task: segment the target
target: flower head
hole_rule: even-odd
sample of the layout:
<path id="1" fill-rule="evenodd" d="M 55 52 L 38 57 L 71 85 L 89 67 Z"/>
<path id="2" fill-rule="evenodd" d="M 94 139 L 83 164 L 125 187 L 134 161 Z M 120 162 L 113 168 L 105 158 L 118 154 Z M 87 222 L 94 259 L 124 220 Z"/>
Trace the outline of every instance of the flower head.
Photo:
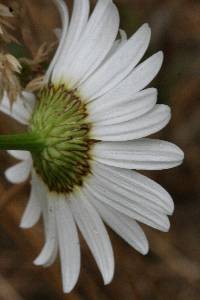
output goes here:
<path id="1" fill-rule="evenodd" d="M 46 240 L 43 249 L 34 264 L 47 266 L 53 264 L 59 249 L 64 292 L 70 292 L 76 283 L 80 272 L 80 248 L 77 230 L 77 225 L 92 252 L 106 284 L 112 280 L 114 269 L 114 258 L 111 243 L 103 221 L 107 224 L 134 248 L 143 254 L 148 253 L 148 243 L 143 231 L 137 222 L 143 223 L 162 231 L 168 231 L 170 224 L 167 216 L 173 213 L 174 206 L 170 195 L 158 184 L 133 170 L 154 170 L 171 168 L 180 164 L 183 159 L 183 153 L 178 147 L 168 142 L 147 138 L 147 136 L 161 130 L 169 121 L 171 116 L 169 107 L 165 105 L 157 105 L 157 90 L 153 88 L 145 88 L 157 74 L 163 61 L 163 53 L 159 52 L 139 64 L 149 44 L 151 31 L 146 23 L 128 40 L 124 31 L 119 30 L 119 15 L 115 4 L 110 0 L 99 0 L 89 17 L 89 0 L 75 0 L 70 22 L 67 8 L 63 0 L 54 0 L 60 12 L 63 27 L 58 49 L 47 71 L 45 78 L 45 85 L 36 96 L 36 101 L 31 93 L 24 93 L 25 100 L 18 98 L 10 112 L 6 94 L 1 105 L 2 110 L 28 126 L 27 134 L 20 137 L 14 137 L 6 140 L 7 146 L 13 149 L 10 154 L 23 161 L 6 171 L 7 178 L 14 183 L 18 183 L 28 178 L 31 172 L 31 195 L 20 226 L 26 228 L 33 226 L 43 215 Z"/>

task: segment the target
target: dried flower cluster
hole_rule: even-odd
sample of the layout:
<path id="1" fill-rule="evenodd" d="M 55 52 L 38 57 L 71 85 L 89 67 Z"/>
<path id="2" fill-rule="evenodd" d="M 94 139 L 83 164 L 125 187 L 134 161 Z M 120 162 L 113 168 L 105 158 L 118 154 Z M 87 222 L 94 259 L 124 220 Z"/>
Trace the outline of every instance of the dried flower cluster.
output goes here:
<path id="1" fill-rule="evenodd" d="M 19 79 L 17 73 L 18 75 L 21 71 L 21 66 L 19 62 L 13 55 L 0 53 L 0 98 L 2 98 L 4 93 L 4 91 L 6 91 L 11 103 L 13 103 L 17 97 L 21 92 L 21 87 Z"/>
<path id="2" fill-rule="evenodd" d="M 55 43 L 50 44 L 50 45 L 46 43 L 43 43 L 39 48 L 36 54 L 33 58 L 34 59 L 26 58 L 21 58 L 20 61 L 23 64 L 28 65 L 31 70 L 35 73 L 39 73 L 39 75 L 37 75 L 30 81 L 29 81 L 25 87 L 25 90 L 31 92 L 35 92 L 42 88 L 44 84 L 44 76 L 40 74 L 44 72 L 42 72 L 44 62 L 46 62 L 48 61 L 50 56 L 54 49 L 55 45 Z"/>
<path id="3" fill-rule="evenodd" d="M 17 42 L 17 40 L 11 32 L 10 34 L 10 30 L 14 30 L 13 26 L 10 22 L 9 20 L 14 17 L 14 16 L 10 9 L 6 6 L 2 4 L 0 4 L 0 40 L 6 42 L 4 43 Z"/>
<path id="4" fill-rule="evenodd" d="M 0 40 L 1 44 L 0 61 L 0 99 L 2 99 L 5 91 L 9 98 L 11 103 L 13 103 L 17 96 L 21 91 L 21 87 L 18 75 L 21 70 L 21 66 L 18 60 L 11 54 L 7 53 L 7 49 L 6 45 L 12 43 L 18 43 L 17 39 L 13 36 L 15 35 L 9 32 L 14 30 L 13 26 L 10 21 L 14 16 L 10 9 L 6 6 L 0 3 Z"/>
<path id="5" fill-rule="evenodd" d="M 21 35 L 23 40 L 23 33 L 26 29 L 24 23 L 21 22 L 23 16 L 19 15 L 24 14 L 26 9 L 25 5 L 21 10 L 20 4 L 16 2 L 17 6 L 12 9 L 5 5 L 0 4 L 0 101 L 6 92 L 11 104 L 20 96 L 23 90 L 34 92 L 38 91 L 43 85 L 43 75 L 45 72 L 44 63 L 48 62 L 55 47 L 56 43 L 48 44 L 43 42 L 34 55 L 28 42 L 24 40 L 20 41 L 16 38 L 15 30 L 21 31 Z M 29 54 L 27 57 L 16 57 L 9 51 L 16 45 L 25 48 L 25 52 Z M 13 20 L 17 21 L 17 26 L 13 26 Z"/>

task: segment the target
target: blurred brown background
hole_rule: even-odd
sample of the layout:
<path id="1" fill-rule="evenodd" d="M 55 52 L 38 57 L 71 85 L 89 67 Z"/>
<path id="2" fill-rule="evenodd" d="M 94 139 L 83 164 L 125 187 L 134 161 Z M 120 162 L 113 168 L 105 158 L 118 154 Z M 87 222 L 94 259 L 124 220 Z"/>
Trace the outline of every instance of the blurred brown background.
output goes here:
<path id="1" fill-rule="evenodd" d="M 185 162 L 181 167 L 167 171 L 149 172 L 148 175 L 156 180 L 166 188 L 172 195 L 176 205 L 175 213 L 171 219 L 171 231 L 166 234 L 144 227 L 150 241 L 151 251 L 147 256 L 143 257 L 130 247 L 109 229 L 113 244 L 116 262 L 116 272 L 112 283 L 104 288 L 100 275 L 87 247 L 82 240 L 82 266 L 80 278 L 77 287 L 70 295 L 64 295 L 62 291 L 58 261 L 53 267 L 46 269 L 36 267 L 32 265 L 32 261 L 37 255 L 42 245 L 43 236 L 41 223 L 31 230 L 21 230 L 18 226 L 29 192 L 29 184 L 13 186 L 8 183 L 4 177 L 4 170 L 15 162 L 5 152 L 0 154 L 0 169 L 1 173 L 0 192 L 0 300 L 105 300 L 200 300 L 200 146 L 200 0 L 116 0 L 115 2 L 119 8 L 121 16 L 121 27 L 127 31 L 129 36 L 141 25 L 145 22 L 149 22 L 152 28 L 152 38 L 148 55 L 162 49 L 165 55 L 164 65 L 154 84 L 159 90 L 159 102 L 168 104 L 172 107 L 173 117 L 171 123 L 157 137 L 177 143 L 186 153 Z M 24 4 L 28 10 L 21 20 L 24 30 L 24 36 L 31 44 L 33 54 L 44 41 L 51 41 L 55 38 L 51 30 L 59 25 L 58 15 L 50 0 L 28 0 L 14 1 L 0 1 L 9 5 Z M 6 133 L 24 129 L 15 122 L 0 114 L 0 133 Z M 71 5 L 71 1 L 66 1 Z"/>

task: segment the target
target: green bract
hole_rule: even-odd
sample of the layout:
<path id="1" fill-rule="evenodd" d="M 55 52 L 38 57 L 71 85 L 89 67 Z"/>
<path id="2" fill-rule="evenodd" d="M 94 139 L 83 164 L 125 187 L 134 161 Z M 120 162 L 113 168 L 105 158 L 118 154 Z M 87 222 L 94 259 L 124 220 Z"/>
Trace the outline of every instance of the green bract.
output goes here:
<path id="1" fill-rule="evenodd" d="M 43 142 L 43 147 L 37 150 L 32 152 L 33 162 L 36 172 L 40 175 L 51 191 L 54 191 L 60 193 L 67 193 L 72 191 L 74 186 L 82 184 L 83 177 L 87 175 L 90 169 L 89 162 L 90 159 L 89 152 L 92 142 L 89 137 L 90 124 L 86 121 L 87 117 L 86 107 L 75 92 L 67 90 L 65 86 L 63 85 L 57 87 L 52 85 L 44 87 L 39 94 L 38 97 L 37 105 L 32 116 L 29 129 L 32 134 L 36 134 Z"/>

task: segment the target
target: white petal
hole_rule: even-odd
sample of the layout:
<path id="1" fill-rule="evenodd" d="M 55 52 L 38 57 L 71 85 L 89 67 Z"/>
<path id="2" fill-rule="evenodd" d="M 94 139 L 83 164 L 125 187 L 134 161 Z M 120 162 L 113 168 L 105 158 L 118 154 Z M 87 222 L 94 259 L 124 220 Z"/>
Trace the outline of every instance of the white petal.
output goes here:
<path id="1" fill-rule="evenodd" d="M 107 62 L 88 79 L 80 88 L 81 94 L 86 99 L 86 102 L 90 101 L 104 94 L 110 90 L 114 87 L 128 75 L 140 60 L 143 56 L 149 44 L 151 32 L 149 26 L 145 23 L 122 47 L 109 58 Z"/>
<path id="2" fill-rule="evenodd" d="M 39 177 L 33 168 L 31 173 L 32 177 L 32 178 L 31 182 L 35 189 L 35 194 L 41 207 L 43 214 L 44 224 L 45 230 L 46 232 L 48 220 L 48 202 L 47 197 L 49 193 L 48 187 L 44 184 L 43 180 Z"/>
<path id="3" fill-rule="evenodd" d="M 127 101 L 120 104 L 116 104 L 115 107 L 104 112 L 97 112 L 93 111 L 94 106 L 92 105 L 94 102 L 89 103 L 87 106 L 89 116 L 88 117 L 90 121 L 94 124 L 95 123 L 99 126 L 110 125 L 125 122 L 143 115 L 152 109 L 155 105 L 157 101 L 157 90 L 153 88 L 148 88 L 150 89 L 147 89 L 137 93 L 133 99 Z"/>
<path id="4" fill-rule="evenodd" d="M 70 204 L 75 218 L 80 230 L 86 241 L 93 255 L 102 274 L 105 284 L 108 284 L 112 279 L 114 271 L 114 260 L 112 248 L 109 237 L 106 230 L 104 225 L 99 215 L 95 209 L 86 198 L 84 194 L 79 191 L 79 200 L 75 197 L 71 198 Z"/>
<path id="5" fill-rule="evenodd" d="M 107 54 L 110 50 L 116 37 L 118 31 L 119 25 L 119 16 L 118 11 L 116 7 L 111 0 L 99 0 L 94 10 L 82 35 L 73 52 L 73 55 L 67 56 L 65 60 L 62 62 L 63 68 L 63 73 L 61 70 L 61 76 L 64 75 L 64 81 L 66 81 L 68 86 L 72 88 L 80 82 L 86 79 L 101 63 L 104 59 Z"/>
<path id="6" fill-rule="evenodd" d="M 86 25 L 88 19 L 89 13 L 89 1 L 87 0 L 84 1 L 80 0 L 75 0 L 74 3 L 73 12 L 68 31 L 65 37 L 64 43 L 58 59 L 57 63 L 53 72 L 53 80 L 56 80 L 55 81 L 60 79 L 61 75 L 65 74 L 68 68 L 66 66 L 70 60 L 70 56 L 72 55 L 84 29 Z"/>
<path id="7" fill-rule="evenodd" d="M 68 293 L 72 290 L 76 283 L 79 275 L 80 269 L 80 248 L 78 235 L 77 231 L 68 202 L 69 200 L 65 199 L 64 197 L 60 196 L 56 203 L 56 218 L 58 233 L 61 262 L 62 277 L 64 293 Z"/>
<path id="8" fill-rule="evenodd" d="M 31 155 L 29 151 L 17 150 L 8 150 L 7 152 L 12 156 L 17 159 L 20 160 L 26 160 L 31 159 Z"/>
<path id="9" fill-rule="evenodd" d="M 31 160 L 27 160 L 19 163 L 7 169 L 5 173 L 6 178 L 12 183 L 17 184 L 21 183 L 28 179 L 31 169 L 32 165 L 32 161 Z"/>
<path id="10" fill-rule="evenodd" d="M 57 232 L 56 227 L 55 206 L 55 201 L 60 201 L 50 194 L 49 194 L 46 199 L 47 203 L 47 208 L 46 206 L 47 211 L 45 212 L 47 215 L 47 222 L 45 228 L 45 235 L 46 239 L 45 244 L 41 252 L 34 262 L 35 265 L 40 265 L 47 266 L 51 265 L 54 261 L 57 255 Z"/>
<path id="11" fill-rule="evenodd" d="M 26 109 L 29 113 L 30 115 L 32 114 L 35 107 L 36 102 L 36 98 L 34 94 L 30 92 L 24 91 L 22 91 L 22 93 L 21 97 L 23 101 L 23 104 Z M 29 117 L 30 119 L 30 116 Z"/>
<path id="12" fill-rule="evenodd" d="M 110 185 L 110 187 L 114 186 L 114 190 L 116 185 L 120 188 L 120 193 L 122 192 L 134 202 L 140 204 L 145 207 L 149 207 L 157 211 L 161 212 L 165 214 L 172 214 L 174 209 L 173 201 L 169 193 L 158 184 L 150 179 L 134 171 L 130 170 L 121 169 L 104 165 L 99 163 L 94 163 L 93 170 L 94 175 L 103 180 L 107 181 L 106 185 Z"/>
<path id="13" fill-rule="evenodd" d="M 62 29 L 58 28 L 55 28 L 53 31 L 55 34 L 58 40 L 60 41 L 60 40 L 62 36 Z"/>
<path id="14" fill-rule="evenodd" d="M 72 16 L 67 36 L 65 47 L 65 49 L 68 49 L 66 53 L 65 53 L 66 55 L 68 51 L 73 51 L 73 48 L 79 40 L 85 27 L 88 20 L 90 8 L 90 5 L 89 0 L 81 1 L 83 0 L 74 0 L 74 4 Z"/>
<path id="15" fill-rule="evenodd" d="M 38 221 L 41 215 L 41 205 L 37 196 L 36 190 L 37 188 L 35 185 L 35 181 L 32 181 L 32 184 L 30 197 L 27 205 L 22 218 L 21 220 L 20 227 L 23 228 L 30 228 L 35 225 Z"/>
<path id="16" fill-rule="evenodd" d="M 26 99 L 22 94 L 22 96 L 18 96 L 17 100 L 13 103 L 12 108 L 11 107 L 8 97 L 6 93 L 4 93 L 4 96 L 2 101 L 0 105 L 0 111 L 1 111 L 6 114 L 17 120 L 19 122 L 25 125 L 27 125 L 31 116 L 32 112 L 29 100 L 33 97 L 31 93 L 26 94 Z M 28 95 L 30 96 L 27 97 L 27 94 Z"/>
<path id="17" fill-rule="evenodd" d="M 127 191 L 122 189 L 116 185 L 106 185 L 106 181 L 102 180 L 99 180 L 99 176 L 97 179 L 93 178 L 90 186 L 87 186 L 88 191 L 99 201 L 108 205 L 118 211 L 136 220 L 154 228 L 165 232 L 169 230 L 170 225 L 167 216 L 162 213 L 148 207 L 143 206 L 139 201 L 134 201 L 133 195 L 131 195 Z"/>
<path id="18" fill-rule="evenodd" d="M 36 194 L 43 211 L 45 210 L 43 209 L 47 207 L 47 201 L 48 189 L 46 185 L 45 185 L 43 181 L 37 174 L 33 167 L 31 174 L 32 172 L 32 179 L 31 181 L 35 188 L 35 192 Z"/>
<path id="19" fill-rule="evenodd" d="M 64 1 L 60 0 L 53 0 L 59 11 L 61 17 L 62 25 L 62 33 L 60 39 L 59 45 L 53 58 L 49 66 L 45 76 L 45 82 L 48 82 L 51 75 L 52 71 L 54 67 L 61 55 L 64 48 L 67 34 L 68 29 L 69 15 L 67 7 Z"/>
<path id="20" fill-rule="evenodd" d="M 95 144 L 92 157 L 96 160 L 102 163 L 112 166 L 123 168 L 132 169 L 155 170 L 172 168 L 172 167 L 180 165 L 183 161 L 184 155 L 181 149 L 175 145 L 171 143 L 165 141 L 150 139 L 141 139 L 134 141 L 130 141 L 122 143 L 120 142 L 103 142 Z"/>
<path id="21" fill-rule="evenodd" d="M 167 125 L 171 117 L 171 113 L 170 108 L 166 105 L 156 105 L 151 111 L 137 118 L 118 124 L 103 126 L 96 124 L 92 127 L 91 132 L 92 138 L 97 140 L 110 141 L 124 141 L 142 138 L 157 132 Z"/>
<path id="22" fill-rule="evenodd" d="M 65 44 L 60 57 L 59 59 L 61 63 L 65 58 L 66 56 L 72 54 L 72 53 L 84 30 L 88 20 L 90 7 L 90 4 L 88 0 L 83 1 L 81 0 L 74 0 L 73 12 L 72 15 L 67 35 L 65 40 Z"/>
<path id="23" fill-rule="evenodd" d="M 94 112 L 104 113 L 113 109 L 117 105 L 121 104 L 122 105 L 129 100 L 134 99 L 137 92 L 145 88 L 152 80 L 157 74 L 162 64 L 163 58 L 163 52 L 158 52 L 136 67 L 130 75 L 125 79 L 117 86 L 101 97 L 100 97 L 91 103 L 92 108 Z"/>
<path id="24" fill-rule="evenodd" d="M 92 197 L 91 201 L 95 206 L 99 212 L 103 220 L 122 238 L 134 248 L 138 251 L 143 254 L 147 254 L 149 248 L 148 246 L 148 242 L 144 233 L 140 226 L 137 223 L 137 222 L 125 215 L 113 209 L 104 203 L 101 202 Z M 87 197 L 90 197 L 89 193 Z"/>
<path id="25" fill-rule="evenodd" d="M 125 31 L 121 29 L 119 30 L 120 38 L 121 39 L 118 39 L 114 42 L 112 47 L 106 57 L 104 62 L 106 62 L 106 60 L 110 57 L 124 45 L 127 41 L 127 35 Z"/>
<path id="26" fill-rule="evenodd" d="M 33 168 L 32 173 L 32 184 L 34 184 L 35 188 L 35 193 L 41 207 L 43 215 L 44 226 L 45 236 L 46 242 L 44 246 L 41 253 L 34 263 L 38 265 L 48 266 L 52 264 L 55 260 L 57 255 L 57 239 L 52 238 L 51 245 L 50 247 L 46 247 L 49 245 L 49 241 L 47 245 L 47 242 L 53 234 L 54 237 L 55 235 L 55 216 L 53 217 L 54 213 L 48 198 L 49 192 L 48 188 L 47 187 L 42 180 L 36 173 Z M 51 233 L 49 233 L 49 229 L 51 229 Z M 50 208 L 50 213 L 49 211 Z"/>

